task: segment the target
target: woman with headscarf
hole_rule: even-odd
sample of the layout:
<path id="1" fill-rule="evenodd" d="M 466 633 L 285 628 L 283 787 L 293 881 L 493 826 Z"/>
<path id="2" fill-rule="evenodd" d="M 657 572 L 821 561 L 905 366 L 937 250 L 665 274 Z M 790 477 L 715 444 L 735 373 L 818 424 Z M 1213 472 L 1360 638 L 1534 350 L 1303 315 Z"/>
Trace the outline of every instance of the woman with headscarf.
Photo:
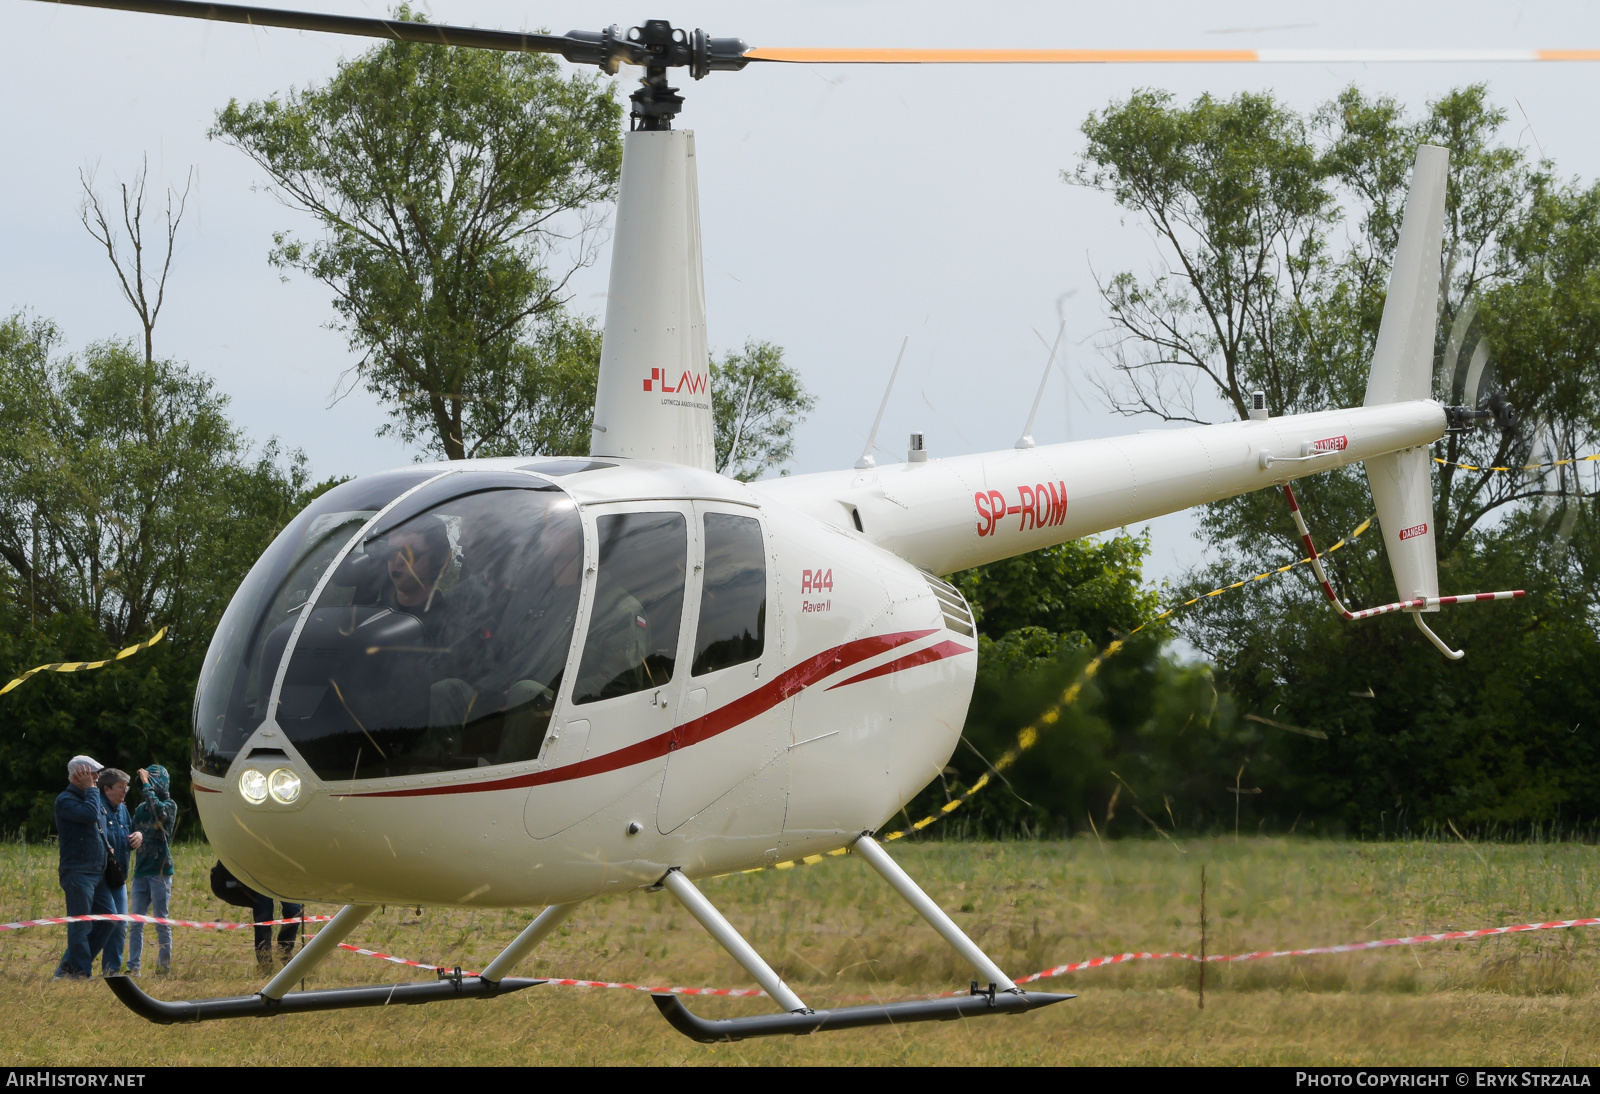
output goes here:
<path id="1" fill-rule="evenodd" d="M 176 825 L 177 805 L 170 795 L 170 776 L 164 766 L 153 764 L 136 772 L 142 784 L 143 801 L 132 814 L 132 828 L 142 836 L 131 880 L 131 910 L 133 914 L 165 918 L 169 916 L 172 881 L 174 870 L 170 841 Z M 140 972 L 144 931 L 144 924 L 131 924 L 127 970 L 131 976 Z M 168 973 L 171 965 L 171 926 L 158 923 L 156 930 L 159 947 L 157 973 Z"/>

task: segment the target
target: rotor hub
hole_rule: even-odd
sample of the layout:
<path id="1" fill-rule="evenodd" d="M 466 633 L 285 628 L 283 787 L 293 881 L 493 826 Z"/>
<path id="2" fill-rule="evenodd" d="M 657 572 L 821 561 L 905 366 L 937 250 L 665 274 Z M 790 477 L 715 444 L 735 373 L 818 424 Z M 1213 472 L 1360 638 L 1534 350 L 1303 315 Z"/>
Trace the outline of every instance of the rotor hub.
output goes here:
<path id="1" fill-rule="evenodd" d="M 564 37 L 570 45 L 561 51 L 569 62 L 594 65 L 614 75 L 624 63 L 646 69 L 639 88 L 630 96 L 632 129 L 667 130 L 684 104 L 683 97 L 668 82 L 668 69 L 687 68 L 691 77 L 697 81 L 713 71 L 739 71 L 748 64 L 746 43 L 740 38 L 713 38 L 700 28 L 690 31 L 673 27 L 668 20 L 649 20 L 624 32 L 616 24 L 598 32 L 573 30 Z"/>

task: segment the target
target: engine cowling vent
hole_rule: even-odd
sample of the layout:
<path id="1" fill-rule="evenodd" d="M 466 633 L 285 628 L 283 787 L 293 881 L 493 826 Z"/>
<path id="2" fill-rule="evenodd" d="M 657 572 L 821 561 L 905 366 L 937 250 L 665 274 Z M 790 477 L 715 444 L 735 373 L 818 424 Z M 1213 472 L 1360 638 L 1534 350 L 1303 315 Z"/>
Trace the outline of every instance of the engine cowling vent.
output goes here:
<path id="1" fill-rule="evenodd" d="M 975 628 L 970 608 L 961 593 L 952 585 L 930 574 L 923 574 L 930 588 L 940 602 L 947 629 L 972 638 L 975 634 Z"/>

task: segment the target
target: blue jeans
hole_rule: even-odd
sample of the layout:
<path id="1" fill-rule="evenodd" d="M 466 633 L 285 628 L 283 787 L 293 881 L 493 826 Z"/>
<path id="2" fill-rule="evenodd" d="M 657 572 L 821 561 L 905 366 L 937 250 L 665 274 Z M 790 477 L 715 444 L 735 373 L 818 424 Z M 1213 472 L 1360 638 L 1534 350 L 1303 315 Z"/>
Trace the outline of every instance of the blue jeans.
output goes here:
<path id="1" fill-rule="evenodd" d="M 159 918 L 169 918 L 172 875 L 160 876 L 135 876 L 131 881 L 131 907 L 134 914 L 147 914 Z M 131 924 L 129 947 L 129 972 L 140 970 L 145 924 Z M 155 925 L 159 948 L 157 968 L 164 971 L 170 969 L 172 928 L 167 925 Z"/>
<path id="2" fill-rule="evenodd" d="M 272 930 L 270 926 L 255 926 L 254 939 L 258 961 L 266 962 L 271 960 Z M 273 898 L 254 893 L 253 910 L 253 921 L 258 924 L 277 918 L 273 914 Z M 299 924 L 285 924 L 278 927 L 278 946 L 287 958 L 303 925 Z M 294 918 L 302 915 L 303 905 L 283 901 L 281 918 Z"/>
<path id="3" fill-rule="evenodd" d="M 67 946 L 56 974 L 92 976 L 93 960 L 105 947 L 113 928 L 111 922 L 69 923 Z M 58 876 L 66 898 L 66 915 L 112 914 L 116 909 L 102 873 L 61 872 Z"/>
<path id="4" fill-rule="evenodd" d="M 128 926 L 125 922 L 116 922 L 111 924 L 112 930 L 103 949 L 102 962 L 102 973 L 106 976 L 118 975 L 122 972 L 123 958 Z M 115 911 L 124 915 L 128 912 L 129 900 L 127 884 L 109 891 Z"/>

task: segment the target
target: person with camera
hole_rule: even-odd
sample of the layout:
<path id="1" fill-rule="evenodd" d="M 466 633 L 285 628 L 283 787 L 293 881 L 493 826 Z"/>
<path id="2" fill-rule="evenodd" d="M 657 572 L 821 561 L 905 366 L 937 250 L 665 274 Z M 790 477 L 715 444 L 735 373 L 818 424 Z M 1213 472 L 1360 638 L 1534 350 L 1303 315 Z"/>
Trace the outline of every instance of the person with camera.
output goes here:
<path id="1" fill-rule="evenodd" d="M 152 764 L 136 773 L 141 782 L 143 800 L 131 816 L 134 833 L 141 839 L 131 882 L 131 907 L 135 914 L 149 914 L 161 919 L 169 917 L 174 868 L 170 841 L 176 828 L 178 807 L 170 792 L 170 775 L 162 765 Z M 172 959 L 172 931 L 170 925 L 158 923 L 155 927 L 159 949 L 156 970 L 159 975 L 169 973 Z M 141 967 L 145 925 L 132 923 L 128 955 L 129 975 L 138 975 Z"/>

